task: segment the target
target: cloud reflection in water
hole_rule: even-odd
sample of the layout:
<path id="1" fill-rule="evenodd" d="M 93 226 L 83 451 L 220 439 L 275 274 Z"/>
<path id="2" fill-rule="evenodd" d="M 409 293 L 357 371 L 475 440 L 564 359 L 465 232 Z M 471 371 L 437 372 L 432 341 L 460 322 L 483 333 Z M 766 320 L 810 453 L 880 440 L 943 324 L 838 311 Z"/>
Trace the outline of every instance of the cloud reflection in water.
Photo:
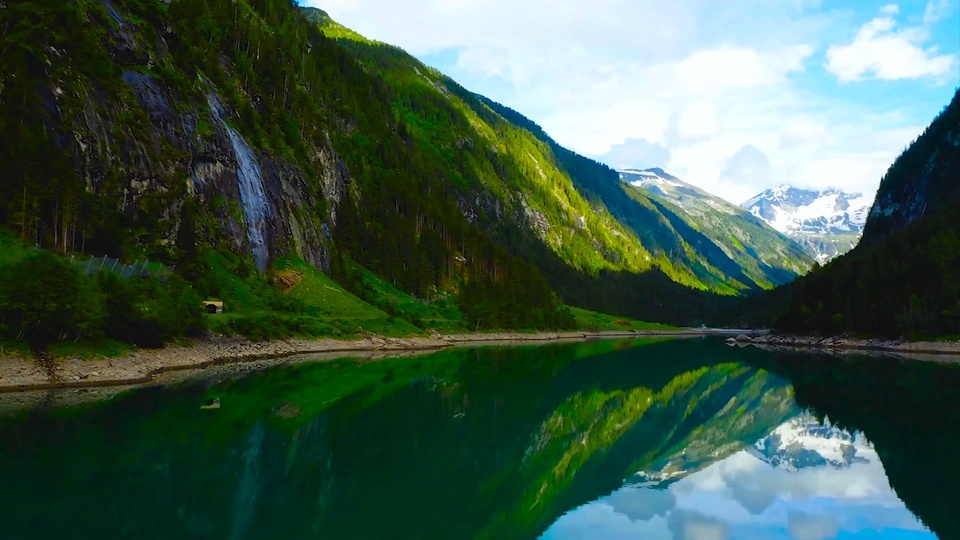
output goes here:
<path id="1" fill-rule="evenodd" d="M 702 469 L 664 481 L 625 486 L 606 497 L 580 507 L 564 515 L 544 533 L 543 538 L 553 540 L 589 538 L 642 538 L 684 540 L 713 540 L 767 538 L 788 538 L 794 540 L 825 540 L 842 536 L 852 538 L 935 538 L 902 503 L 890 486 L 882 464 L 872 446 L 860 436 L 852 437 L 836 430 L 836 434 L 801 435 L 798 439 L 783 443 L 777 456 L 765 454 L 762 444 L 737 452 Z M 790 455 L 807 456 L 813 451 L 828 456 L 838 437 L 851 439 L 842 444 L 839 461 L 827 459 L 790 461 Z M 802 415 L 781 426 L 813 431 L 808 417 Z"/>

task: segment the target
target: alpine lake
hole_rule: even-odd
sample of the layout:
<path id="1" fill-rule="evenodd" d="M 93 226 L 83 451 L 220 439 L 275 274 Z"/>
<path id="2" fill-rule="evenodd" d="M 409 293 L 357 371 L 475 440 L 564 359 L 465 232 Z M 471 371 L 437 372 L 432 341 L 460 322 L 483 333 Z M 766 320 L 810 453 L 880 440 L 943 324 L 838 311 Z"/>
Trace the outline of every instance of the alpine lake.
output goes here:
<path id="1" fill-rule="evenodd" d="M 54 398 L 0 409 L 0 526 L 8 539 L 594 539 L 960 539 L 960 390 L 960 366 L 945 362 L 920 362 L 890 357 L 780 352 L 729 346 L 714 338 L 607 340 L 532 346 L 461 348 L 374 361 L 353 359 L 288 362 L 238 373 L 198 374 L 185 381 L 111 393 L 65 405 Z"/>

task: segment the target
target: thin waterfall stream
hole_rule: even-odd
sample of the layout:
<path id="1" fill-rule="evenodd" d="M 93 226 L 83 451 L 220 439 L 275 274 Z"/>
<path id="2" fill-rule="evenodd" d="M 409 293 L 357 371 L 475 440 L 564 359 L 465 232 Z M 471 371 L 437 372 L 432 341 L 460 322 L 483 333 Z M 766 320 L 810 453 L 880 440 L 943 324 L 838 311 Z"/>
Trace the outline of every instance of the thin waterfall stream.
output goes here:
<path id="1" fill-rule="evenodd" d="M 224 108 L 212 91 L 208 96 L 208 102 L 215 117 L 227 132 L 231 142 L 238 166 L 237 172 L 240 195 L 248 239 L 257 268 L 262 272 L 266 270 L 268 259 L 268 248 L 266 238 L 266 223 L 270 213 L 260 167 L 256 156 L 239 132 L 226 123 Z"/>

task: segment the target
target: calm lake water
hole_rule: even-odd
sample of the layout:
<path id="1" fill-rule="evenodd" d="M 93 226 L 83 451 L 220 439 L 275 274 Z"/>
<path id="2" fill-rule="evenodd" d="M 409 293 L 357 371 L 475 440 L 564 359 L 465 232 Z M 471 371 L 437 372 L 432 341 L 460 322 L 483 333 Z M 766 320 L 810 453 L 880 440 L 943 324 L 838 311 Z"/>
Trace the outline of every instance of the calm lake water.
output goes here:
<path id="1" fill-rule="evenodd" d="M 349 360 L 281 366 L 247 375 L 137 391 L 70 409 L 48 407 L 9 413 L 0 420 L 0 536 L 13 539 L 392 539 L 627 538 L 696 540 L 790 538 L 799 540 L 960 538 L 960 466 L 960 369 L 947 365 L 862 357 L 841 360 L 823 355 L 777 354 L 697 339 L 669 341 L 605 341 L 536 347 L 449 350 L 431 355 L 374 362 Z M 215 399 L 219 409 L 200 408 Z"/>

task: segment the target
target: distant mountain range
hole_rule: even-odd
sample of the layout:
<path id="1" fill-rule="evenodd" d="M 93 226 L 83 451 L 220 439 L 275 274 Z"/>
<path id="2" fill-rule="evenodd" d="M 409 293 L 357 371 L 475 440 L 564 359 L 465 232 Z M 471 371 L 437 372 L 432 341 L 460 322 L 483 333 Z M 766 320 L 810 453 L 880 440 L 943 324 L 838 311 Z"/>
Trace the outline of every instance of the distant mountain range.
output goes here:
<path id="1" fill-rule="evenodd" d="M 715 218 L 726 216 L 742 222 L 745 218 L 741 214 L 745 212 L 800 245 L 807 255 L 821 265 L 853 248 L 859 241 L 873 200 L 861 193 L 851 193 L 836 189 L 818 191 L 783 185 L 765 191 L 737 206 L 683 181 L 659 168 L 618 170 L 621 180 L 678 206 L 693 222 L 702 221 L 710 213 Z M 736 234 L 735 228 L 733 234 L 711 235 L 716 242 L 728 248 L 734 248 L 734 240 L 755 247 L 752 238 Z"/>
<path id="2" fill-rule="evenodd" d="M 635 473 L 627 482 L 631 485 L 648 488 L 663 489 L 676 482 L 725 459 L 739 451 L 745 451 L 773 468 L 789 471 L 821 467 L 846 468 L 856 463 L 868 463 L 877 460 L 876 451 L 871 443 L 860 433 L 852 434 L 835 426 L 821 423 L 810 413 L 801 413 L 780 424 L 751 445 L 748 441 L 734 439 L 727 444 L 712 448 L 708 454 L 697 453 L 696 449 L 687 450 L 655 464 L 653 468 Z"/>
<path id="3" fill-rule="evenodd" d="M 741 204 L 742 207 L 780 232 L 791 237 L 803 246 L 812 257 L 822 264 L 850 250 L 858 243 L 872 203 L 870 198 L 860 193 L 848 193 L 834 188 L 821 191 L 796 188 L 785 184 L 763 192 Z"/>
<path id="4" fill-rule="evenodd" d="M 812 258 L 795 242 L 746 210 L 717 197 L 658 168 L 642 169 L 623 169 L 618 171 L 621 181 L 633 188 L 631 196 L 639 196 L 651 200 L 662 214 L 672 216 L 676 226 L 696 232 L 706 237 L 699 242 L 709 241 L 742 268 L 747 278 L 763 286 L 789 280 L 787 274 L 777 269 L 788 269 L 802 275 L 812 262 Z M 730 279 L 743 279 L 729 273 Z"/>

